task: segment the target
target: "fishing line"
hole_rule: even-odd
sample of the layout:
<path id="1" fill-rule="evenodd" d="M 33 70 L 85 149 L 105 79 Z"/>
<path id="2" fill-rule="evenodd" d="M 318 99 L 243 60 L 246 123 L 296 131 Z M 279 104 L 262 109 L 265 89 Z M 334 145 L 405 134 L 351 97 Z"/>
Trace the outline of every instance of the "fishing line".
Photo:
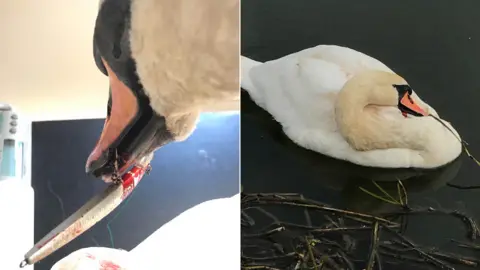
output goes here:
<path id="1" fill-rule="evenodd" d="M 467 156 L 477 164 L 477 166 L 480 166 L 480 161 L 475 158 L 469 151 L 467 146 L 469 145 L 466 141 L 462 139 L 449 127 L 441 120 L 437 117 L 431 114 L 429 114 L 429 115 L 441 124 L 454 135 L 461 144 L 463 149 Z M 480 186 L 462 186 L 454 184 L 448 183 L 446 185 L 453 188 L 468 190 L 469 189 L 480 189 Z"/>
<path id="2" fill-rule="evenodd" d="M 129 202 L 134 194 L 136 189 L 133 189 L 133 190 L 127 199 L 112 219 L 108 221 L 107 226 L 106 226 L 108 231 L 111 245 L 112 248 L 116 248 L 114 246 L 114 240 L 112 231 L 110 225 L 110 223 L 114 221 L 123 211 L 125 207 Z"/>

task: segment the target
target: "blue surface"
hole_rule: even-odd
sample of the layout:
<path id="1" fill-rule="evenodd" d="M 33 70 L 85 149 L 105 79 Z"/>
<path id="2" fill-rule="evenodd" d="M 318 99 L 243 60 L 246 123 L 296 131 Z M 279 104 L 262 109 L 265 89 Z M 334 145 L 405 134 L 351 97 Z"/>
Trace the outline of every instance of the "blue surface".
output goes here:
<path id="1" fill-rule="evenodd" d="M 1 160 L 0 175 L 4 176 L 13 177 L 15 176 L 15 172 L 16 166 L 17 161 L 15 156 L 16 152 L 15 145 L 15 141 L 7 139 L 0 142 L 1 143 L 3 143 L 2 159 Z"/>

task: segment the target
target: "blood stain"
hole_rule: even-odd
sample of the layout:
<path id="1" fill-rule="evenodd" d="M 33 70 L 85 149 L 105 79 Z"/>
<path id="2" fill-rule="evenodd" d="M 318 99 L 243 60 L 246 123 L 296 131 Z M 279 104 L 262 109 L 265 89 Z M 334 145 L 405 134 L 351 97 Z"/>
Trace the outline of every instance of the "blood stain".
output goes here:
<path id="1" fill-rule="evenodd" d="M 90 259 L 94 260 L 97 258 L 93 255 L 88 253 L 87 252 L 86 257 Z"/>
<path id="2" fill-rule="evenodd" d="M 110 261 L 102 260 L 100 263 L 101 268 L 99 269 L 102 270 L 120 270 L 121 268 L 120 266 Z"/>

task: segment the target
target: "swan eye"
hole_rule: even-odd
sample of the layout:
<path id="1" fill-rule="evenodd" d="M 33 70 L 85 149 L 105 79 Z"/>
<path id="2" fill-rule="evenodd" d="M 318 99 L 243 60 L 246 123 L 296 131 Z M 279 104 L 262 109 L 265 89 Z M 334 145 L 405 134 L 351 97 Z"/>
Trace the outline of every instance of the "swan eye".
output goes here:
<path id="1" fill-rule="evenodd" d="M 408 85 L 395 85 L 394 83 L 393 87 L 399 92 L 399 96 L 403 97 L 406 94 L 410 95 L 409 96 L 413 93 L 413 89 Z"/>
<path id="2" fill-rule="evenodd" d="M 408 91 L 407 89 L 409 96 L 412 95 L 413 91 L 413 90 L 409 85 L 408 87 Z"/>

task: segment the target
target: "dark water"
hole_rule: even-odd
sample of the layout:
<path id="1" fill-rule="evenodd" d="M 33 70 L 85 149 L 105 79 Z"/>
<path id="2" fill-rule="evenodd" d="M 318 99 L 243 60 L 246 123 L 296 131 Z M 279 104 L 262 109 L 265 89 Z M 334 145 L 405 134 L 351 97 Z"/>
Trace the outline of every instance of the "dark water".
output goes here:
<path id="1" fill-rule="evenodd" d="M 181 143 L 170 144 L 157 151 L 152 162 L 152 173 L 144 177 L 139 185 L 132 193 L 129 201 L 122 204 L 103 220 L 67 245 L 35 265 L 35 270 L 50 269 L 53 264 L 70 253 L 81 248 L 95 246 L 112 247 L 130 250 L 163 225 L 191 207 L 208 200 L 233 196 L 238 193 L 239 169 L 239 114 L 204 114 L 195 132 L 189 139 Z M 32 184 L 35 191 L 35 241 L 39 240 L 47 233 L 80 207 L 93 196 L 105 188 L 106 184 L 85 174 L 85 162 L 97 139 L 103 126 L 103 120 L 38 122 L 33 124 L 33 158 Z M 111 230 L 111 237 L 107 225 Z"/>
<path id="2" fill-rule="evenodd" d="M 480 95 L 479 67 L 480 59 L 480 1 L 417 0 L 395 1 L 370 0 L 366 1 L 324 0 L 297 1 L 281 0 L 242 0 L 242 54 L 256 60 L 267 61 L 307 48 L 322 44 L 332 44 L 350 47 L 379 59 L 407 79 L 421 98 L 434 107 L 441 116 L 451 122 L 464 139 L 469 142 L 472 154 L 480 156 L 480 131 L 477 118 Z M 460 190 L 447 186 L 447 182 L 463 185 L 480 185 L 480 167 L 464 156 L 445 167 L 434 171 L 412 170 L 382 170 L 368 169 L 331 159 L 298 147 L 282 135 L 281 127 L 265 112 L 258 108 L 243 92 L 241 128 L 242 142 L 241 163 L 242 181 L 244 192 L 301 192 L 307 197 L 337 206 L 363 212 L 378 213 L 391 210 L 391 206 L 360 191 L 359 186 L 374 190 L 370 180 L 391 181 L 398 178 L 403 180 L 409 195 L 409 204 L 462 211 L 480 221 L 479 190 Z M 461 221 L 447 216 L 430 215 L 408 218 L 407 233 L 409 238 L 419 244 L 451 251 L 478 258 L 480 251 L 466 251 L 455 246 L 449 239 L 465 240 L 465 227 Z M 424 269 L 417 266 L 404 265 L 388 266 L 386 269 Z M 302 217 L 281 210 L 279 215 L 299 221 Z M 395 185 L 384 184 L 387 191 L 395 191 Z M 455 269 L 470 269 L 459 267 Z"/>

